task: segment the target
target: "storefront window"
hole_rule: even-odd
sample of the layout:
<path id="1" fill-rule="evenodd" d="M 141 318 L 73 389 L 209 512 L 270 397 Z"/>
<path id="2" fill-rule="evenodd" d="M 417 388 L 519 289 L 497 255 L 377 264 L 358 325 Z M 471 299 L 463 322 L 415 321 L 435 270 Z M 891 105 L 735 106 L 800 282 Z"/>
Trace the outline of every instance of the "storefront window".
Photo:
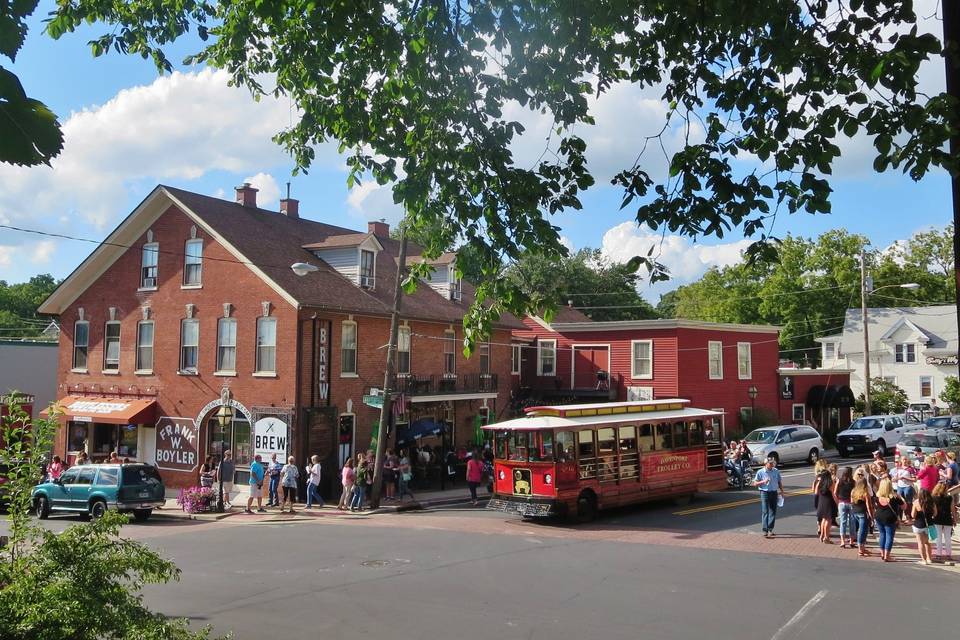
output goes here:
<path id="1" fill-rule="evenodd" d="M 120 432 L 118 451 L 118 455 L 122 458 L 128 458 L 135 460 L 137 457 L 138 430 L 137 425 L 120 425 L 118 428 Z"/>
<path id="2" fill-rule="evenodd" d="M 99 457 L 109 456 L 107 455 L 116 448 L 117 440 L 117 425 L 107 424 L 94 424 L 93 450 L 92 455 Z"/>
<path id="3" fill-rule="evenodd" d="M 77 452 L 85 450 L 89 431 L 89 424 L 70 421 L 68 424 L 69 433 L 68 440 L 68 450 Z"/>
<path id="4" fill-rule="evenodd" d="M 253 459 L 253 452 L 250 422 L 241 414 L 236 414 L 233 420 L 224 427 L 221 427 L 215 410 L 207 422 L 208 446 L 208 451 L 218 462 L 223 449 L 230 450 L 237 469 L 234 482 L 243 483 L 247 481 L 249 472 L 248 468 Z"/>

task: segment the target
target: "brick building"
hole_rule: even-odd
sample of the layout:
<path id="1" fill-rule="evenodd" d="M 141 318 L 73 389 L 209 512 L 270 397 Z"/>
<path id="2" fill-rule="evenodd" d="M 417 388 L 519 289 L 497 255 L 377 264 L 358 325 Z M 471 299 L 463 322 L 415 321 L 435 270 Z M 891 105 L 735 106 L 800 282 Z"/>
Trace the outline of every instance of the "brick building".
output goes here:
<path id="1" fill-rule="evenodd" d="M 238 463 L 237 483 L 244 484 L 254 450 L 289 452 L 302 463 L 309 454 L 321 455 L 327 484 L 345 455 L 369 447 L 379 415 L 376 396 L 383 383 L 399 243 L 390 238 L 387 224 L 372 221 L 365 233 L 300 218 L 297 200 L 282 200 L 279 214 L 256 207 L 256 190 L 244 184 L 232 202 L 159 185 L 58 288 L 39 310 L 59 317 L 62 328 L 59 346 L 58 395 L 63 412 L 54 451 L 70 458 L 83 449 L 96 460 L 117 449 L 120 456 L 157 464 L 169 487 L 194 485 L 202 458 L 231 448 Z M 410 296 L 403 296 L 396 386 L 404 390 L 406 412 L 394 418 L 397 430 L 427 423 L 447 425 L 451 444 L 466 444 L 473 436 L 477 420 L 504 415 L 509 396 L 509 336 L 521 323 L 506 316 L 470 360 L 462 355 L 463 316 L 472 300 L 473 286 L 455 280 L 455 254 L 434 261 L 433 277 Z M 290 267 L 294 263 L 312 264 L 313 272 L 299 277 Z M 419 247 L 409 244 L 410 260 L 422 260 Z M 233 417 L 216 418 L 226 406 Z"/>

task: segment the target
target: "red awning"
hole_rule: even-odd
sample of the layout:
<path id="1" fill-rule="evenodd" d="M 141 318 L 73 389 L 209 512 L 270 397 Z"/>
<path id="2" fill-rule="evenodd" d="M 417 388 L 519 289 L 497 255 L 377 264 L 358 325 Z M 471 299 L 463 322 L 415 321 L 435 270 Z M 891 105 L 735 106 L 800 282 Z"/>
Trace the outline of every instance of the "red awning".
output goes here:
<path id="1" fill-rule="evenodd" d="M 81 422 L 124 424 L 151 424 L 155 422 L 156 416 L 156 400 L 151 398 L 119 398 L 84 396 L 66 396 L 58 401 L 57 405 L 65 419 Z M 44 410 L 39 414 L 43 417 L 49 417 L 48 411 Z"/>

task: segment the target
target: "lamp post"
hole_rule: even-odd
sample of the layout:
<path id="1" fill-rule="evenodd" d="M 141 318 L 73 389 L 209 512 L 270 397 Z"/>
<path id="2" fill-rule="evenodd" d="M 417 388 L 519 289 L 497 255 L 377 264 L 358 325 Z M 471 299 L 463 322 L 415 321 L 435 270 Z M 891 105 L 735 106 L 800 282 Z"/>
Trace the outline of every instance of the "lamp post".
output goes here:
<path id="1" fill-rule="evenodd" d="M 759 393 L 759 391 L 756 385 L 751 384 L 748 388 L 747 393 L 750 399 L 751 403 L 751 428 L 756 428 L 755 409 L 755 401 Z"/>
<path id="2" fill-rule="evenodd" d="M 221 434 L 220 441 L 220 469 L 218 473 L 218 483 L 217 512 L 224 513 L 223 476 L 223 465 L 226 442 L 225 436 L 226 432 L 226 427 L 231 423 L 233 416 L 233 408 L 226 404 L 222 404 L 216 414 L 220 429 Z"/>
<path id="3" fill-rule="evenodd" d="M 864 381 L 865 385 L 864 398 L 864 415 L 871 415 L 872 411 L 870 386 L 871 382 L 870 367 L 870 353 L 867 298 L 869 294 L 888 288 L 901 288 L 911 290 L 919 289 L 920 285 L 916 283 L 909 283 L 885 285 L 876 289 L 872 289 L 872 283 L 866 275 L 865 252 L 861 249 L 861 307 L 864 344 Z"/>

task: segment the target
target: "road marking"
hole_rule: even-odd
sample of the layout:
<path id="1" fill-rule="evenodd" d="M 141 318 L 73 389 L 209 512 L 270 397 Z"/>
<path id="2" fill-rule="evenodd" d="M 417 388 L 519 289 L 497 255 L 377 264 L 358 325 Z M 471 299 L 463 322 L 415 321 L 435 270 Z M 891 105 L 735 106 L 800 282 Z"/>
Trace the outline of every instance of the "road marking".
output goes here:
<path id="1" fill-rule="evenodd" d="M 746 499 L 710 505 L 674 512 L 673 515 L 689 515 L 703 512 L 719 510 L 752 504 L 757 504 L 759 500 L 759 495 Z M 783 492 L 785 496 L 811 495 L 812 491 L 809 489 L 797 489 Z"/>
<path id="2" fill-rule="evenodd" d="M 784 637 L 789 629 L 798 622 L 824 598 L 828 592 L 827 590 L 822 590 L 817 593 L 802 607 L 797 611 L 795 615 L 772 636 L 771 640 L 779 640 Z"/>

